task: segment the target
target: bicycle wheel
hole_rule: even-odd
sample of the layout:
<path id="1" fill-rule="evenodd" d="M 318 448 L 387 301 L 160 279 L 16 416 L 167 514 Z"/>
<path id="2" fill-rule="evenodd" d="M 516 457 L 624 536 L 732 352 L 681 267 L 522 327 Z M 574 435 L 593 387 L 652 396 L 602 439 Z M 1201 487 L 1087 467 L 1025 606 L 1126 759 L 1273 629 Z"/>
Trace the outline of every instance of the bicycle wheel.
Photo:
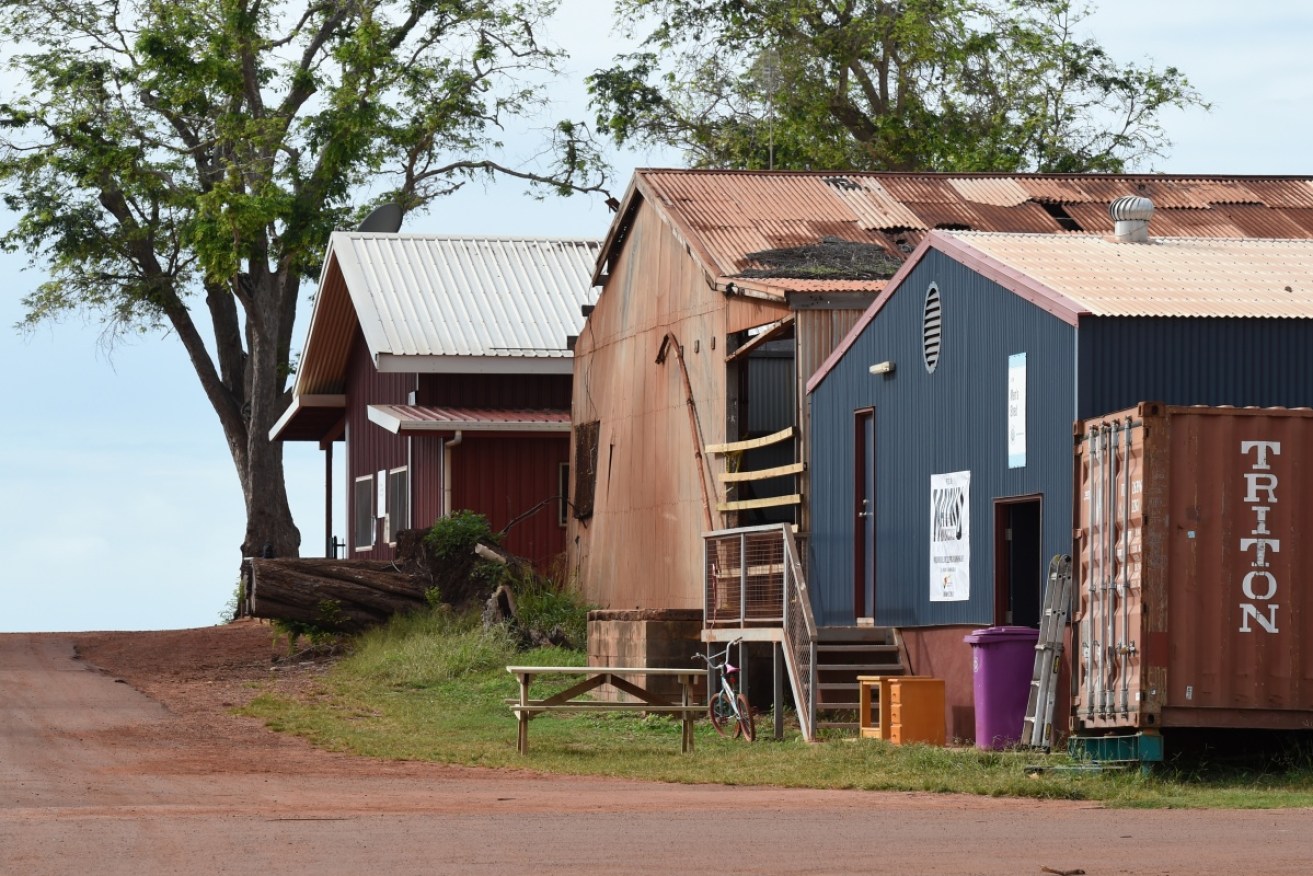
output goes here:
<path id="1" fill-rule="evenodd" d="M 751 742 L 755 740 L 755 723 L 748 700 L 745 694 L 741 693 L 737 695 L 737 702 L 739 714 L 738 724 L 746 741 Z"/>
<path id="2" fill-rule="evenodd" d="M 741 731 L 741 726 L 735 714 L 734 704 L 724 691 L 719 691 L 712 698 L 709 704 L 708 711 L 711 722 L 716 731 L 723 736 L 737 737 Z"/>

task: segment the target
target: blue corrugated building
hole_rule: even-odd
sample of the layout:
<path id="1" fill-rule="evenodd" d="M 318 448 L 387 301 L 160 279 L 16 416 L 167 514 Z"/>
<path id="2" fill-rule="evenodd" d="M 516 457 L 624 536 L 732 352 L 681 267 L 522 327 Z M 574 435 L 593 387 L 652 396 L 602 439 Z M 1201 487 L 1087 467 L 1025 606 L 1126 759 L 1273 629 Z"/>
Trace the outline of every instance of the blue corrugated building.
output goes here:
<path id="1" fill-rule="evenodd" d="M 818 623 L 841 626 L 863 616 L 902 630 L 914 673 L 945 677 L 949 684 L 950 726 L 961 736 L 972 735 L 951 713 L 970 714 L 970 649 L 961 642 L 964 629 L 1005 623 L 1035 625 L 1039 618 L 1044 573 L 1050 556 L 1073 551 L 1073 423 L 1149 400 L 1183 405 L 1300 406 L 1313 404 L 1313 250 L 1308 241 L 1170 239 L 1135 244 L 1093 235 L 1027 235 L 936 231 L 929 235 L 808 385 L 811 419 L 809 581 Z"/>

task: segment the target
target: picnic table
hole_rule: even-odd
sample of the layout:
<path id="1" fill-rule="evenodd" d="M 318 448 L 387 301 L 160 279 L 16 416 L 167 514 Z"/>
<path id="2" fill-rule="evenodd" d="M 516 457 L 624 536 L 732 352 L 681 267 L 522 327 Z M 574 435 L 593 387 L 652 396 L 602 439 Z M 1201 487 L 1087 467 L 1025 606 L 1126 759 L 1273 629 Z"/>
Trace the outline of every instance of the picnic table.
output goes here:
<path id="1" fill-rule="evenodd" d="M 507 671 L 516 676 L 519 683 L 519 698 L 507 701 L 518 720 L 518 752 L 523 755 L 528 751 L 528 722 L 538 714 L 552 712 L 603 711 L 637 711 L 649 713 L 678 714 L 682 721 L 682 751 L 687 752 L 693 749 L 693 719 L 706 711 L 706 704 L 694 702 L 694 689 L 697 679 L 707 677 L 706 668 L 598 667 L 578 667 L 507 666 Z M 582 680 L 566 689 L 541 699 L 533 699 L 530 694 L 531 685 L 536 678 L 561 676 L 582 675 Z M 639 685 L 632 680 L 635 676 L 675 678 L 681 687 L 678 702 Z M 634 698 L 624 702 L 582 699 L 583 695 L 607 685 Z"/>

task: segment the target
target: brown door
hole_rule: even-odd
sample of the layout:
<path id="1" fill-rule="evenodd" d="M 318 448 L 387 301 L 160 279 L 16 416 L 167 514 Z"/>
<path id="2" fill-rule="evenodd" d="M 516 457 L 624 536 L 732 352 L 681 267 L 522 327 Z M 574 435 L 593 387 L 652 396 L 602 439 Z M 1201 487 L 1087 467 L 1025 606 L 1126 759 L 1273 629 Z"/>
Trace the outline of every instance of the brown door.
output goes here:
<path id="1" fill-rule="evenodd" d="M 874 410 L 869 408 L 855 411 L 855 440 L 854 575 L 853 594 L 854 618 L 873 616 L 875 611 L 875 525 L 876 521 L 875 510 L 875 449 Z"/>
<path id="2" fill-rule="evenodd" d="M 1035 496 L 995 500 L 995 624 L 1037 627 L 1039 623 L 1045 575 L 1045 562 L 1042 553 L 1042 497 Z"/>

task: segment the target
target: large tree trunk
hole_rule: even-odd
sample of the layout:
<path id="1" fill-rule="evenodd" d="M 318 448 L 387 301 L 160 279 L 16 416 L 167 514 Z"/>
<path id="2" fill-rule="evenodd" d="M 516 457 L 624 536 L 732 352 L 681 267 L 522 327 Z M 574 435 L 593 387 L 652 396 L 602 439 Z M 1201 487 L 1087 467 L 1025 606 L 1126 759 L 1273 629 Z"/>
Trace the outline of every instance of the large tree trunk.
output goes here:
<path id="1" fill-rule="evenodd" d="M 246 615 L 302 623 L 335 632 L 353 633 L 384 622 L 393 615 L 423 608 L 428 604 L 425 594 L 414 575 L 398 571 L 391 561 L 312 559 L 254 559 L 248 562 L 249 575 L 244 573 Z"/>
<path id="2" fill-rule="evenodd" d="M 245 500 L 246 526 L 241 556 L 298 557 L 301 538 L 298 528 L 294 524 L 287 496 L 283 463 L 283 449 L 280 443 L 268 441 L 266 428 L 263 446 L 256 440 L 252 440 L 245 471 L 239 473 Z"/>
<path id="3" fill-rule="evenodd" d="M 213 352 L 202 340 L 188 309 L 179 302 L 168 312 L 224 432 L 244 499 L 246 520 L 240 556 L 298 557 L 301 538 L 293 520 L 286 492 L 282 444 L 269 441 L 269 431 L 283 411 L 283 394 L 289 375 L 290 340 L 300 282 L 288 269 L 275 273 L 252 261 L 251 272 L 239 275 L 232 289 L 222 284 L 206 284 L 206 303 L 213 332 Z"/>
<path id="4" fill-rule="evenodd" d="M 285 386 L 289 375 L 290 341 L 299 281 L 287 271 L 272 273 L 257 260 L 251 262 L 251 273 L 241 279 L 241 287 L 251 293 L 246 297 L 246 333 L 249 355 L 245 361 L 244 388 L 247 401 L 244 410 L 247 429 L 244 465 L 238 467 L 248 514 L 242 556 L 299 557 L 300 533 L 293 521 L 286 492 L 282 444 L 269 440 L 269 432 L 283 411 Z"/>

